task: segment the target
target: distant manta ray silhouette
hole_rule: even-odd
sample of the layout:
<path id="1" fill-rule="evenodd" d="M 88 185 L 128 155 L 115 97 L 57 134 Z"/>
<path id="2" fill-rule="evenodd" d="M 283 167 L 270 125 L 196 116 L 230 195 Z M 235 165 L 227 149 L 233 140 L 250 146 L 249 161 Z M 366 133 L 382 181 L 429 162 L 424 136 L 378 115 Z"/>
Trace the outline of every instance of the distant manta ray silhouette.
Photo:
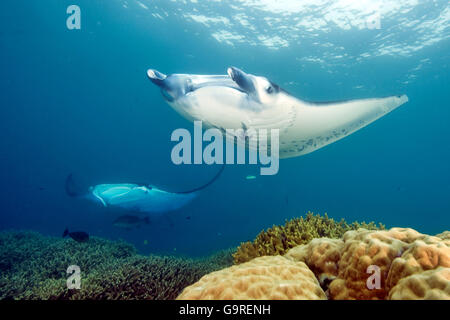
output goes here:
<path id="1" fill-rule="evenodd" d="M 225 165 L 224 163 L 219 171 L 210 181 L 199 187 L 186 191 L 172 192 L 164 190 L 148 184 L 123 183 L 111 184 L 100 184 L 89 187 L 87 191 L 81 191 L 73 179 L 73 174 L 69 174 L 65 182 L 65 188 L 66 192 L 69 196 L 87 199 L 101 204 L 106 207 L 118 207 L 133 212 L 148 213 L 156 215 L 176 210 L 184 206 L 194 199 L 198 194 L 198 192 L 206 188 L 216 181 L 224 170 Z"/>

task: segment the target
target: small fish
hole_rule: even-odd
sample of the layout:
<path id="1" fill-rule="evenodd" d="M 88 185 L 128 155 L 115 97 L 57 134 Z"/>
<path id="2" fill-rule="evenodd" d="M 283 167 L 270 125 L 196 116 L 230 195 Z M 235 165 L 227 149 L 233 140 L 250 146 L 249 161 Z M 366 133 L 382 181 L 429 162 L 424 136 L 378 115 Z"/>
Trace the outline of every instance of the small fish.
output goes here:
<path id="1" fill-rule="evenodd" d="M 189 216 L 187 216 L 186 219 L 189 220 L 192 218 Z"/>
<path id="2" fill-rule="evenodd" d="M 250 175 L 246 176 L 247 181 L 248 180 L 251 180 L 256 179 L 256 176 L 252 175 Z"/>
<path id="3" fill-rule="evenodd" d="M 62 236 L 63 238 L 67 236 L 67 235 L 77 242 L 87 242 L 89 239 L 89 234 L 85 232 L 81 231 L 71 232 L 70 233 L 67 227 L 64 231 Z"/>
<path id="4" fill-rule="evenodd" d="M 144 245 L 148 245 L 148 240 L 145 240 L 143 241 Z"/>
<path id="5" fill-rule="evenodd" d="M 130 229 L 140 227 L 140 226 L 145 224 L 149 224 L 150 222 L 148 217 L 141 218 L 136 216 L 130 215 L 123 215 L 114 220 L 113 225 L 116 227 L 127 229 L 129 230 Z"/>

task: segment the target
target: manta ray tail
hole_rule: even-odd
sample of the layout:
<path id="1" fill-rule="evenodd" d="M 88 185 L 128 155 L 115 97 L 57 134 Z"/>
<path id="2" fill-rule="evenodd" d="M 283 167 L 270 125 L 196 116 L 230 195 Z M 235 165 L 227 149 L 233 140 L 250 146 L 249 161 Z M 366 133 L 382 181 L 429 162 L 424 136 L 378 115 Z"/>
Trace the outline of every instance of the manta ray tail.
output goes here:
<path id="1" fill-rule="evenodd" d="M 173 193 L 182 194 L 186 194 L 195 192 L 204 189 L 213 183 L 219 178 L 223 171 L 225 167 L 225 163 L 223 163 L 219 171 L 218 172 L 210 181 L 203 185 L 193 189 L 187 191 L 175 192 Z"/>
<path id="2" fill-rule="evenodd" d="M 65 188 L 67 195 L 69 195 L 71 197 L 76 197 L 83 196 L 85 193 L 75 182 L 73 178 L 73 174 L 72 173 L 68 175 L 65 182 Z"/>

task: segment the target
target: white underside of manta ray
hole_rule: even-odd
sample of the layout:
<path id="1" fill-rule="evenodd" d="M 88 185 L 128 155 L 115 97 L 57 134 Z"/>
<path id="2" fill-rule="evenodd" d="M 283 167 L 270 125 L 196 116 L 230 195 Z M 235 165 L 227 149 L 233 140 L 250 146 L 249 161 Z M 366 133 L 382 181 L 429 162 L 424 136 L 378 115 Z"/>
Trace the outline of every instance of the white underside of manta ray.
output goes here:
<path id="1" fill-rule="evenodd" d="M 191 121 L 200 120 L 207 126 L 222 129 L 243 129 L 247 131 L 252 128 L 256 133 L 260 129 L 267 129 L 270 136 L 270 129 L 279 129 L 279 152 L 280 158 L 286 158 L 299 156 L 307 154 L 343 138 L 364 127 L 400 106 L 409 100 L 406 95 L 323 103 L 303 101 L 291 95 L 264 77 L 248 74 L 234 67 L 230 67 L 227 75 L 202 75 L 176 74 L 166 75 L 153 69 L 147 70 L 147 75 L 153 83 L 160 87 L 162 94 L 169 105 L 184 117 Z M 247 137 L 251 139 L 258 139 L 255 135 Z M 226 136 L 235 142 L 235 137 Z"/>

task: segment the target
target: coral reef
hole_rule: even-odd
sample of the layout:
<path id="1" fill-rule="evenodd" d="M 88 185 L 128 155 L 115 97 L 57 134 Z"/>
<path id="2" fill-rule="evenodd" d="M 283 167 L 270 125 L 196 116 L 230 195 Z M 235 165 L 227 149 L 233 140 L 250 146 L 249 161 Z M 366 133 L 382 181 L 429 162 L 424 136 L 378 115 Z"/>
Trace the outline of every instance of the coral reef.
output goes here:
<path id="1" fill-rule="evenodd" d="M 450 240 L 450 231 L 445 231 L 441 233 L 436 235 L 436 237 L 438 237 L 444 240 Z"/>
<path id="2" fill-rule="evenodd" d="M 341 238 L 318 237 L 284 251 L 284 255 L 258 257 L 244 263 L 233 265 L 232 248 L 203 259 L 192 259 L 168 256 L 141 256 L 132 245 L 119 241 L 115 242 L 93 237 L 86 244 L 67 239 L 46 237 L 34 232 L 0 232 L 0 299 L 176 299 L 272 299 L 415 299 L 450 299 L 450 232 L 446 231 L 435 236 L 423 234 L 408 228 L 392 228 L 388 230 L 371 230 L 361 228 L 345 232 Z M 81 270 L 81 290 L 67 290 L 67 269 L 68 265 L 78 265 Z M 304 221 L 309 217 L 325 230 L 321 224 L 332 219 L 309 215 Z M 342 228 L 349 226 L 343 222 Z"/>
<path id="3" fill-rule="evenodd" d="M 428 236 L 420 238 L 409 244 L 401 256 L 397 258 L 392 262 L 386 284 L 388 289 L 394 288 L 400 280 L 411 275 L 422 273 L 428 270 L 433 270 L 439 267 L 445 267 L 450 268 L 450 240 L 442 239 L 438 237 Z"/>
<path id="4" fill-rule="evenodd" d="M 74 241 L 57 238 L 46 237 L 34 232 L 0 232 L 0 299 L 8 298 L 21 299 L 174 299 L 187 286 L 195 282 L 203 275 L 228 266 L 232 264 L 231 249 L 204 259 L 189 259 L 177 257 L 166 257 L 153 255 L 149 257 L 138 255 L 134 247 L 124 242 L 115 242 L 93 237 L 86 243 L 79 243 Z M 66 281 L 68 276 L 66 270 L 69 265 L 78 265 L 81 270 L 81 290 L 71 290 L 67 289 Z"/>
<path id="5" fill-rule="evenodd" d="M 327 288 L 329 283 L 337 277 L 338 273 L 338 263 L 341 258 L 341 252 L 345 242 L 341 239 L 317 238 L 319 239 L 314 239 L 306 245 L 300 245 L 291 249 L 286 253 L 285 257 L 294 261 L 300 261 L 305 262 L 314 273 L 319 281 L 322 288 Z"/>
<path id="6" fill-rule="evenodd" d="M 307 243 L 315 238 L 327 237 L 330 238 L 341 238 L 346 231 L 362 228 L 370 230 L 385 229 L 384 225 L 381 224 L 377 225 L 373 222 L 365 223 L 354 222 L 349 224 L 343 219 L 338 222 L 324 214 L 324 216 L 318 215 L 308 212 L 305 217 L 297 218 L 292 219 L 286 222 L 284 226 L 275 226 L 259 233 L 253 242 L 249 242 L 241 243 L 233 257 L 236 264 L 245 262 L 260 256 L 275 255 L 283 255 L 290 249 L 299 245 Z"/>
<path id="7" fill-rule="evenodd" d="M 400 280 L 396 286 L 389 292 L 389 299 L 394 300 L 450 300 L 450 268 L 439 267 L 439 268 L 430 270 L 417 274 L 412 275 Z"/>
<path id="8" fill-rule="evenodd" d="M 364 229 L 346 232 L 341 240 L 323 239 L 315 239 L 308 244 L 291 249 L 285 257 L 298 261 L 303 261 L 309 266 L 319 280 L 324 278 L 328 279 L 329 285 L 327 293 L 331 299 L 385 299 L 389 297 L 389 293 L 403 291 L 395 286 L 400 283 L 400 279 L 406 280 L 409 276 L 421 274 L 428 270 L 432 270 L 442 267 L 446 268 L 450 267 L 450 241 L 442 238 L 422 234 L 412 229 L 404 228 L 393 228 L 389 230 L 372 231 Z M 366 282 L 373 273 L 367 271 L 370 265 L 379 267 L 380 278 L 380 288 L 370 289 Z M 415 277 L 407 281 L 410 287 L 423 277 Z M 427 281 L 430 287 L 437 282 Z M 407 286 L 404 281 L 402 286 Z"/>
<path id="9" fill-rule="evenodd" d="M 280 256 L 266 256 L 253 259 L 249 262 L 234 266 L 218 271 L 212 273 L 202 277 L 200 281 L 184 289 L 180 296 L 176 299 L 185 300 L 226 299 L 224 300 L 239 299 L 275 299 L 279 300 L 290 299 L 305 299 L 312 300 L 327 299 L 325 295 L 314 275 L 303 262 L 296 262 Z"/>
<path id="10" fill-rule="evenodd" d="M 338 278 L 330 283 L 330 296 L 334 299 L 383 299 L 386 297 L 388 290 L 385 283 L 391 263 L 396 258 L 401 256 L 406 247 L 408 242 L 414 241 L 420 234 L 411 229 L 399 229 L 395 228 L 390 230 L 377 232 L 366 230 L 351 231 L 346 233 L 343 238 L 344 244 L 339 262 L 339 267 Z M 367 272 L 369 265 L 375 265 L 380 269 L 381 281 L 381 287 L 375 290 L 368 288 L 366 281 L 371 274 Z"/>
<path id="11" fill-rule="evenodd" d="M 248 262 L 204 276 L 200 281 L 185 289 L 178 299 L 207 299 L 272 298 L 280 281 L 280 277 L 284 276 L 283 269 L 289 270 L 285 279 L 294 279 L 295 268 L 301 268 L 304 282 L 304 276 L 309 277 L 305 267 L 310 269 L 328 298 L 337 300 L 344 299 L 360 300 L 379 299 L 450 299 L 450 241 L 448 231 L 435 236 L 426 235 L 409 228 L 394 228 L 387 230 L 368 230 L 360 227 L 360 229 L 347 231 L 341 239 L 320 238 L 314 239 L 308 243 L 291 248 L 284 256 L 271 256 L 256 258 Z M 312 282 L 308 282 L 309 285 L 302 285 L 303 290 L 300 294 L 288 284 L 285 292 L 290 292 L 282 298 L 314 299 L 321 298 L 316 286 L 311 286 Z M 295 263 L 301 262 L 305 264 L 292 267 L 285 260 Z M 280 269 L 276 269 L 276 265 L 280 265 Z"/>

